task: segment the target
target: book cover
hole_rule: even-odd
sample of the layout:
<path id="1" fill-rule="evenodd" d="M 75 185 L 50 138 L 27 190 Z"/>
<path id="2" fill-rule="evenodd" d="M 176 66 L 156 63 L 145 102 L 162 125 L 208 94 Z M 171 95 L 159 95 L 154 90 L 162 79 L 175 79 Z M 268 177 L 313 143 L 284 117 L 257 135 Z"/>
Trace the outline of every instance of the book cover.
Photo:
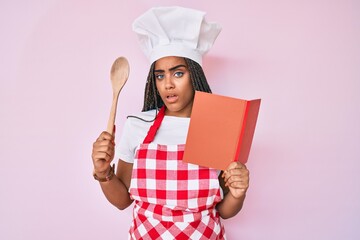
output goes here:
<path id="1" fill-rule="evenodd" d="M 225 170 L 230 163 L 234 161 L 239 161 L 243 163 L 247 162 L 252 142 L 261 101 L 260 99 L 250 100 L 246 100 L 234 98 L 213 94 L 196 91 L 192 111 L 183 159 L 186 162 L 217 169 L 221 170 Z"/>

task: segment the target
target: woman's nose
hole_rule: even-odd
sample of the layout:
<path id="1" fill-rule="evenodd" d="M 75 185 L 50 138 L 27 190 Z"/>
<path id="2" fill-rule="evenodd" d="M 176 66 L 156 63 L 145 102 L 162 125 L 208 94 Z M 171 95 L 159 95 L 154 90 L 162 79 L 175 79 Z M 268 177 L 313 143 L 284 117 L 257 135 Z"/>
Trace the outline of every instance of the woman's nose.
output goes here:
<path id="1" fill-rule="evenodd" d="M 169 76 L 165 78 L 165 89 L 170 89 L 174 88 L 173 79 Z"/>

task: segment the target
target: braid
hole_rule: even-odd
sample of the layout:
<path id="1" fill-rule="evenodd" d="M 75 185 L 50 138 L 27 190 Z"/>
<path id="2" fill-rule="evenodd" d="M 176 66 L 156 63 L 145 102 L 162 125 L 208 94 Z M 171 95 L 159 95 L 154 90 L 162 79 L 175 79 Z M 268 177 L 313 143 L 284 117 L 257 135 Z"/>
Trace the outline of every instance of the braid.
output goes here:
<path id="1" fill-rule="evenodd" d="M 155 61 L 151 66 L 147 79 L 144 96 L 144 102 L 142 111 L 149 111 L 149 110 L 161 108 L 164 104 L 156 88 L 154 69 L 155 67 Z M 196 62 L 188 58 L 184 58 L 186 62 L 189 72 L 190 72 L 190 76 L 194 90 L 199 91 L 211 93 L 211 90 L 204 73 L 202 67 Z"/>
<path id="2" fill-rule="evenodd" d="M 151 66 L 149 72 L 145 88 L 144 97 L 144 103 L 142 111 L 146 111 L 159 108 L 163 105 L 163 102 L 160 97 L 156 89 L 155 80 L 154 70 L 155 66 L 155 61 Z"/>
<path id="3" fill-rule="evenodd" d="M 194 90 L 199 91 L 210 93 L 211 93 L 211 90 L 206 78 L 203 70 L 201 66 L 196 62 L 190 59 L 186 58 L 185 58 L 190 74 L 190 76 Z"/>

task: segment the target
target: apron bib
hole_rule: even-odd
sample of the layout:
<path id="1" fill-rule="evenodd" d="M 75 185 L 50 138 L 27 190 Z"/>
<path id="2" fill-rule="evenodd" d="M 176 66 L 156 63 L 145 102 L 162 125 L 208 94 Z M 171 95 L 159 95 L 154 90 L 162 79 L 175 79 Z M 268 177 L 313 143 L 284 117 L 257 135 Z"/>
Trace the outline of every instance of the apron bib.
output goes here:
<path id="1" fill-rule="evenodd" d="M 185 145 L 162 145 L 152 143 L 157 131 L 160 126 L 165 114 L 165 108 L 162 107 L 154 123 L 150 128 L 148 133 L 143 143 L 139 145 L 136 151 L 133 167 L 131 182 L 129 190 L 131 198 L 134 200 L 133 219 L 129 233 L 131 239 L 166 239 L 164 240 L 173 239 L 226 239 L 223 225 L 220 221 L 219 215 L 215 207 L 217 203 L 221 201 L 220 189 L 217 170 L 186 163 L 182 161 Z"/>

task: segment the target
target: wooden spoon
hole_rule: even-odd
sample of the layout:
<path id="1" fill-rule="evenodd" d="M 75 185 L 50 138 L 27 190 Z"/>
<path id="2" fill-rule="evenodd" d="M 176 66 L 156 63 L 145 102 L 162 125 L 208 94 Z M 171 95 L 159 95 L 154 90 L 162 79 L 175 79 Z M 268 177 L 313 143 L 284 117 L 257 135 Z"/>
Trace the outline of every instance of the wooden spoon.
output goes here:
<path id="1" fill-rule="evenodd" d="M 113 98 L 111 110 L 110 115 L 108 122 L 107 131 L 108 133 L 113 134 L 113 131 L 114 127 L 117 108 L 117 104 L 119 95 L 128 78 L 129 74 L 129 64 L 126 58 L 124 57 L 118 57 L 114 62 L 111 68 L 111 72 L 110 75 L 113 92 Z"/>

